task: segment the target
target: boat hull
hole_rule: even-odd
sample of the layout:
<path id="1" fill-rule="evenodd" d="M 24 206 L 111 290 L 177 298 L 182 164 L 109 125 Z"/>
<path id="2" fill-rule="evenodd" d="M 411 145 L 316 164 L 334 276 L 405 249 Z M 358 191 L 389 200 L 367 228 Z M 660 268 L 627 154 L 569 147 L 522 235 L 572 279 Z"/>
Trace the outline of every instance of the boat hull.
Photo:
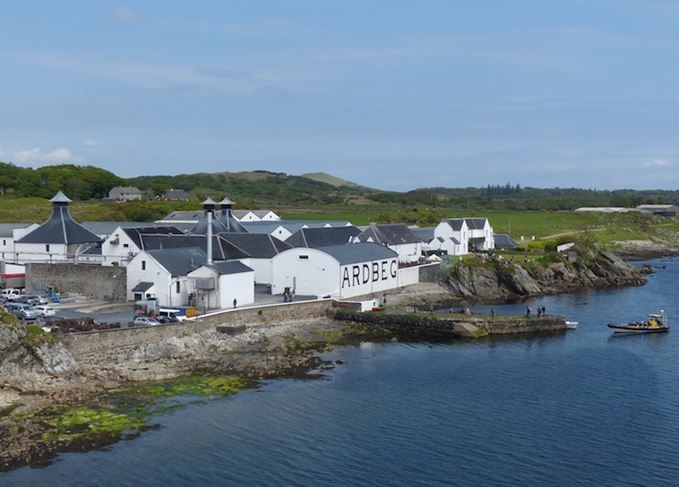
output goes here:
<path id="1" fill-rule="evenodd" d="M 669 327 L 630 327 L 627 325 L 621 325 L 609 324 L 608 327 L 612 329 L 616 333 L 628 333 L 632 334 L 637 333 L 637 334 L 644 333 L 661 333 L 669 331 Z"/>

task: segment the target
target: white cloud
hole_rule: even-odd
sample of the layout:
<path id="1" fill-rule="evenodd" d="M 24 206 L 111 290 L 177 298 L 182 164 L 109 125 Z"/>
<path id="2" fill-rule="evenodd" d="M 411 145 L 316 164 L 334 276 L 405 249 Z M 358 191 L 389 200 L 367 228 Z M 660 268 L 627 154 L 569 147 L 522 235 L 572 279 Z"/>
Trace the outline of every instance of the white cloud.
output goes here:
<path id="1" fill-rule="evenodd" d="M 121 22 L 133 22 L 139 20 L 142 18 L 140 14 L 132 10 L 127 7 L 120 7 L 110 12 L 110 16 L 113 20 Z"/>
<path id="2" fill-rule="evenodd" d="M 673 163 L 672 162 L 665 159 L 655 158 L 656 159 L 651 159 L 643 161 L 640 165 L 645 168 L 656 167 L 668 167 L 673 165 Z"/>
<path id="3" fill-rule="evenodd" d="M 79 158 L 75 157 L 71 150 L 67 148 L 60 148 L 45 152 L 41 148 L 22 149 L 14 151 L 8 151 L 0 148 L 0 160 L 26 166 L 35 166 L 66 163 L 71 162 L 78 162 Z"/>

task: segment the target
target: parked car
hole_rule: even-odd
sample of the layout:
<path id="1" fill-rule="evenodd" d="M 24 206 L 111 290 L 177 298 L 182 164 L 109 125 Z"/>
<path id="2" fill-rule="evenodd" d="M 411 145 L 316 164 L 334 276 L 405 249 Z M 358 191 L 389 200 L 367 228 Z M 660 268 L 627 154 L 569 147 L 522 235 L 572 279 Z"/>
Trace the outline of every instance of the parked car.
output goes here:
<path id="1" fill-rule="evenodd" d="M 5 307 L 7 311 L 13 314 L 18 318 L 22 320 L 34 320 L 40 317 L 40 313 L 31 306 L 27 304 L 21 303 L 8 303 Z"/>
<path id="2" fill-rule="evenodd" d="M 55 316 L 55 312 L 54 308 L 48 305 L 42 304 L 34 306 L 34 309 L 40 313 L 42 317 L 50 317 Z"/>
<path id="3" fill-rule="evenodd" d="M 21 295 L 22 294 L 20 290 L 12 288 L 8 288 L 1 291 L 0 295 L 4 296 L 7 300 L 11 301 L 15 299 Z"/>
<path id="4" fill-rule="evenodd" d="M 143 326 L 154 326 L 162 324 L 157 320 L 154 318 L 149 317 L 145 316 L 138 316 L 134 318 L 133 323 L 134 325 Z"/>
<path id="5" fill-rule="evenodd" d="M 25 303 L 33 306 L 47 304 L 47 299 L 36 295 L 22 295 L 15 298 L 13 302 Z"/>

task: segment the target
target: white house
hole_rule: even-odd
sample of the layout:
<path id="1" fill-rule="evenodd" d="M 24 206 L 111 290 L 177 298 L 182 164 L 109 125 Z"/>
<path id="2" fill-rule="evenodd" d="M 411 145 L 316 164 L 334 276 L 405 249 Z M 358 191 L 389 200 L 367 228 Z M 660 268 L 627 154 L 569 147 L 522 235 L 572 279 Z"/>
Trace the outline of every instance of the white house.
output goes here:
<path id="1" fill-rule="evenodd" d="M 340 299 L 384 291 L 399 286 L 399 273 L 398 254 L 384 245 L 373 243 L 359 243 L 351 245 L 340 245 L 317 248 L 294 248 L 282 252 L 273 258 L 272 294 L 282 294 L 286 291 L 293 292 L 298 295 L 315 296 L 332 296 Z"/>
<path id="2" fill-rule="evenodd" d="M 193 288 L 196 294 L 196 306 L 201 310 L 230 308 L 234 306 L 234 299 L 236 306 L 242 306 L 254 303 L 255 299 L 255 292 L 254 270 L 238 261 L 225 261 L 202 265 L 188 274 L 189 279 L 193 280 Z"/>
<path id="3" fill-rule="evenodd" d="M 115 201 L 123 202 L 127 201 L 140 200 L 142 199 L 142 194 L 141 190 L 135 187 L 127 186 L 118 186 L 113 188 L 109 192 L 108 197 L 104 199 Z"/>
<path id="4" fill-rule="evenodd" d="M 470 232 L 466 220 L 458 217 L 453 219 L 444 219 L 434 230 L 434 235 L 440 244 L 440 249 L 445 251 L 449 255 L 463 255 L 468 253 L 468 247 Z"/>
<path id="5" fill-rule="evenodd" d="M 465 218 L 465 221 L 469 230 L 469 248 L 479 250 L 489 250 L 494 249 L 494 232 L 487 218 Z"/>
<path id="6" fill-rule="evenodd" d="M 5 223 L 0 225 L 0 260 L 8 262 L 14 262 L 16 257 L 15 252 L 15 242 L 27 234 L 36 229 L 40 225 L 33 223 Z"/>
<path id="7" fill-rule="evenodd" d="M 408 263 L 418 262 L 422 256 L 422 243 L 420 239 L 416 237 L 406 225 L 402 224 L 370 224 L 369 227 L 354 238 L 354 242 L 371 242 L 387 246 L 398 254 L 399 262 Z"/>
<path id="8" fill-rule="evenodd" d="M 156 298 L 161 306 L 177 306 L 188 305 L 189 295 L 194 291 L 193 287 L 194 283 L 187 275 L 207 263 L 207 255 L 203 250 L 193 247 L 158 250 L 145 250 L 136 255 L 129 263 L 127 267 L 127 300 L 136 300 L 151 297 Z"/>
<path id="9" fill-rule="evenodd" d="M 144 237 L 152 235 L 163 236 L 185 236 L 183 232 L 172 226 L 154 226 L 136 227 L 118 226 L 103 242 L 101 246 L 101 264 L 105 266 L 125 266 L 140 252 L 146 248 L 144 245 Z"/>
<path id="10" fill-rule="evenodd" d="M 68 207 L 71 200 L 60 191 L 50 200 L 53 206 L 51 215 L 48 220 L 16 241 L 14 246 L 16 263 L 70 261 L 77 260 L 78 255 L 91 247 L 99 244 L 101 239 L 71 218 Z"/>

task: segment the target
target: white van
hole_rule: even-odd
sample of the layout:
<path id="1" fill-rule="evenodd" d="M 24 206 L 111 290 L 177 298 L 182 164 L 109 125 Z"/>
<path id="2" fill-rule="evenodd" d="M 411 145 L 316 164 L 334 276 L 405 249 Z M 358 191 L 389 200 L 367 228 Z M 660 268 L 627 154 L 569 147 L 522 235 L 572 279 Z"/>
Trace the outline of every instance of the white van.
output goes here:
<path id="1" fill-rule="evenodd" d="M 0 296 L 2 296 L 8 300 L 8 301 L 12 301 L 18 297 L 22 294 L 20 290 L 18 289 L 10 288 L 6 288 L 8 289 L 5 289 L 0 292 Z"/>
<path id="2" fill-rule="evenodd" d="M 157 317 L 161 322 L 177 322 L 186 321 L 187 319 L 186 315 L 180 314 L 182 310 L 170 308 L 159 308 L 158 312 Z"/>

